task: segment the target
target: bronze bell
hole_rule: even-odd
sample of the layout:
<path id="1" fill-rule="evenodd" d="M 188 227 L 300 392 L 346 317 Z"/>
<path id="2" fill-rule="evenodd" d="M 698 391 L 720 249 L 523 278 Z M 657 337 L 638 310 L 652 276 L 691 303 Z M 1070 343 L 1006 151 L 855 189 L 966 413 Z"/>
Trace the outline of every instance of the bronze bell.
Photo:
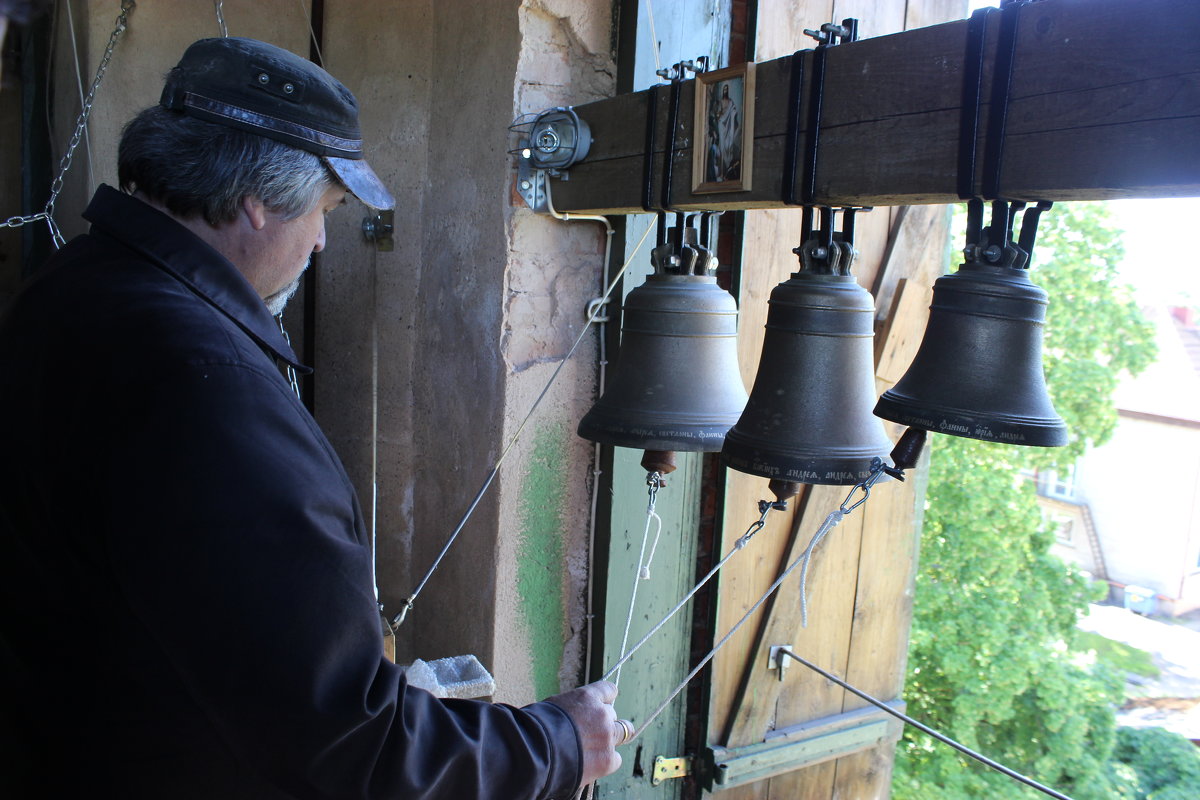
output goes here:
<path id="1" fill-rule="evenodd" d="M 1033 235 L 1022 230 L 1022 248 L 1012 243 L 1002 223 L 993 222 L 988 238 L 967 246 L 964 262 L 956 273 L 940 277 L 935 283 L 929 319 L 919 351 L 903 377 L 880 398 L 874 413 L 885 419 L 932 431 L 988 441 L 1037 446 L 1061 446 L 1067 443 L 1067 427 L 1054 409 L 1047 391 L 1042 365 L 1042 339 L 1048 294 L 1029 279 L 1027 268 Z"/>
<path id="2" fill-rule="evenodd" d="M 681 240 L 656 247 L 650 257 L 656 272 L 629 293 L 624 303 L 621 344 L 609 386 L 577 426 L 579 435 L 594 442 L 655 451 L 720 451 L 725 435 L 745 406 L 747 395 L 739 373 L 736 344 L 737 312 L 735 298 L 717 285 L 711 251 L 698 245 L 695 228 L 676 228 Z"/>
<path id="3" fill-rule="evenodd" d="M 851 485 L 868 478 L 874 459 L 885 458 L 892 447 L 880 421 L 869 412 L 875 399 L 873 359 L 873 297 L 849 273 L 855 252 L 850 242 L 807 240 L 798 250 L 803 268 L 772 291 L 760 364 L 747 407 L 727 437 L 722 456 L 730 468 L 780 481 L 814 484 Z"/>

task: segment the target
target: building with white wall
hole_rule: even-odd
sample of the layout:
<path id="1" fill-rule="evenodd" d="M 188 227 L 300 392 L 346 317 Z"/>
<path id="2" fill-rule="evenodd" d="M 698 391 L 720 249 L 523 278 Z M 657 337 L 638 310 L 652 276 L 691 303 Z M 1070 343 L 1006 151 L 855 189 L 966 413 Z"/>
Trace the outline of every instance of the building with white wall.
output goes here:
<path id="1" fill-rule="evenodd" d="M 1115 396 L 1119 419 L 1112 441 L 1087 453 L 1071 475 L 1040 474 L 1038 491 L 1044 508 L 1059 521 L 1058 552 L 1114 586 L 1113 598 L 1120 602 L 1127 594 L 1131 608 L 1176 615 L 1200 608 L 1200 333 L 1194 316 L 1180 309 L 1152 311 L 1157 326 L 1158 358 L 1143 374 L 1123 381 Z"/>

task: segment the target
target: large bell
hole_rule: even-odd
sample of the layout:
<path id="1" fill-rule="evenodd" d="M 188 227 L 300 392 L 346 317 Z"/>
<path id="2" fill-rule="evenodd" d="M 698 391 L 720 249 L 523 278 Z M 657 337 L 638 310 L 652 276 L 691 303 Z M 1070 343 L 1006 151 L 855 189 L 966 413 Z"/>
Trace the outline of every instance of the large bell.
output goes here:
<path id="1" fill-rule="evenodd" d="M 884 459 L 892 447 L 880 421 L 869 411 L 875 399 L 873 359 L 873 297 L 849 273 L 855 250 L 847 241 L 821 243 L 812 238 L 798 249 L 803 268 L 772 290 L 760 365 L 745 412 L 727 436 L 722 457 L 735 470 L 792 483 L 851 485 L 867 479 L 876 458 Z"/>
<path id="2" fill-rule="evenodd" d="M 1008 241 L 1003 247 L 986 243 L 967 247 L 965 264 L 955 273 L 936 280 L 926 332 L 914 360 L 900 381 L 881 396 L 874 413 L 885 419 L 937 432 L 995 442 L 1040 446 L 1060 446 L 1067 443 L 1067 429 L 1049 399 L 1042 368 L 1042 339 L 1048 294 L 1030 280 L 1027 272 L 1028 252 Z M 993 230 L 992 243 L 1001 241 Z"/>
<path id="3" fill-rule="evenodd" d="M 684 228 L 682 243 L 666 243 L 651 252 L 655 273 L 629 294 L 624 302 L 621 344 L 609 386 L 579 424 L 578 435 L 598 443 L 657 451 L 719 452 L 726 433 L 746 405 L 747 395 L 740 376 L 736 351 L 737 311 L 735 299 L 718 285 L 711 272 L 714 261 L 709 250 L 696 244 L 696 229 Z"/>

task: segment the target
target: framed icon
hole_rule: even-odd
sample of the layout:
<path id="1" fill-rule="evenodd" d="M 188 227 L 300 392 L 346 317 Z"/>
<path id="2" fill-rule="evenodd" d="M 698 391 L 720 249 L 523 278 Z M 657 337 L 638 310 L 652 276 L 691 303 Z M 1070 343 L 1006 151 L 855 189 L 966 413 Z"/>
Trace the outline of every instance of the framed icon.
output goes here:
<path id="1" fill-rule="evenodd" d="M 699 74 L 696 80 L 696 87 L 692 176 L 692 193 L 733 191 L 748 191 L 751 187 L 753 146 L 754 63 L 746 63 L 736 66 Z"/>

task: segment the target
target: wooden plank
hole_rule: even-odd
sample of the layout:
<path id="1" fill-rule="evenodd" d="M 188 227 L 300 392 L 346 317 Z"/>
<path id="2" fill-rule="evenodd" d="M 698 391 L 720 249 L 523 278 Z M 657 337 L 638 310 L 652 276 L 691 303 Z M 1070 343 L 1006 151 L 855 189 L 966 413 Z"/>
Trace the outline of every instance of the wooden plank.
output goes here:
<path id="1" fill-rule="evenodd" d="M 895 295 L 892 311 L 881 329 L 877 339 L 876 376 L 883 386 L 880 393 L 898 381 L 910 364 L 922 340 L 932 294 L 931 288 L 907 279 L 901 279 L 899 288 Z"/>
<path id="2" fill-rule="evenodd" d="M 820 636 L 825 630 L 816 624 L 816 615 L 810 616 L 810 628 L 798 633 L 800 571 L 796 570 L 780 588 L 774 597 L 768 602 L 743 674 L 744 691 L 740 693 L 734 705 L 724 741 L 727 748 L 759 741 L 770 728 L 802 721 L 806 716 L 785 721 L 776 718 L 776 705 L 788 681 L 780 681 L 765 670 L 771 645 L 791 644 L 797 653 L 812 653 L 813 636 Z M 847 488 L 838 486 L 816 486 L 809 489 L 803 508 L 799 509 L 785 550 L 770 577 L 772 581 L 804 550 L 816 529 L 832 509 L 837 507 L 847 492 Z M 819 557 L 813 556 L 810 578 L 816 574 Z"/>
<path id="3" fill-rule="evenodd" d="M 739 290 L 739 360 L 747 388 L 752 387 L 760 356 L 770 290 L 798 268 L 797 258 L 790 251 L 800 240 L 801 213 L 798 209 L 745 216 Z M 782 515 L 775 511 L 752 545 L 755 549 L 727 567 L 720 579 L 717 632 L 724 632 L 757 599 L 774 578 L 787 545 L 795 510 L 803 504 L 802 496 L 792 501 L 792 510 Z M 833 18 L 832 0 L 759 0 L 756 53 L 759 62 L 792 52 L 804 28 Z M 755 634 L 763 615 L 748 621 L 745 635 L 733 638 L 713 661 L 707 742 L 728 743 L 725 733 L 750 655 L 756 647 Z M 753 519 L 757 501 L 770 496 L 764 479 L 727 469 L 723 527 L 727 547 Z M 770 786 L 767 781 L 721 792 L 722 800 L 766 800 Z"/>
<path id="4" fill-rule="evenodd" d="M 911 525 L 897 525 L 897 520 L 913 520 L 918 514 L 917 504 L 924 501 L 923 482 L 925 471 L 912 470 L 907 481 L 878 485 L 860 510 L 864 513 L 862 548 L 864 564 L 860 572 L 854 604 L 854 613 L 845 680 L 882 701 L 899 697 L 903 691 L 908 637 L 896 635 L 898 630 L 906 632 L 910 627 L 920 528 Z M 846 758 L 838 762 L 836 785 L 840 796 L 860 798 L 888 797 L 893 749 L 889 746 Z M 867 706 L 866 702 L 847 692 L 844 696 L 843 712 L 847 712 Z M 898 426 L 892 426 L 892 438 L 899 438 Z"/>
<path id="5" fill-rule="evenodd" d="M 788 622 L 764 623 L 762 614 L 750 622 L 756 634 L 733 640 L 714 662 L 709 742 L 724 744 L 758 742 L 790 724 L 841 713 L 845 706 L 843 691 L 795 663 L 781 686 L 774 673 L 761 668 L 770 644 L 793 643 L 801 653 L 839 671 L 847 667 L 857 581 L 873 579 L 872 570 L 885 569 L 859 549 L 863 519 L 856 511 L 823 547 L 814 569 L 809 601 L 814 615 L 807 630 L 800 629 L 795 585 L 781 588 L 782 607 L 774 613 Z M 769 292 L 799 265 L 789 249 L 799 243 L 800 211 L 777 210 L 746 215 L 740 291 L 741 320 L 739 351 L 744 378 L 750 387 L 758 365 Z M 789 539 L 792 518 L 775 518 L 753 546 L 759 549 L 753 557 L 730 564 L 722 578 L 718 632 L 723 632 L 772 581 L 789 553 L 803 548 L 819 521 L 848 492 L 848 487 L 809 487 L 812 509 L 799 524 L 798 548 Z M 926 271 L 913 261 L 915 246 L 888 246 L 897 228 L 897 210 L 881 209 L 858 216 L 858 259 L 854 271 L 861 286 L 894 285 L 903 277 Z M 839 770 L 836 762 L 830 761 L 719 792 L 720 800 L 829 800 L 831 796 L 854 797 L 838 789 L 839 783 L 855 779 L 850 768 Z M 824 21 L 855 15 L 848 5 L 794 9 L 788 3 L 763 1 L 759 8 L 759 61 L 786 54 L 792 48 L 812 43 L 800 31 Z M 765 480 L 729 471 L 726 498 L 725 528 L 728 544 L 745 529 L 755 502 L 766 495 Z M 915 244 L 922 235 L 944 239 L 944 233 L 916 223 L 914 215 L 904 233 Z M 758 104 L 760 117 L 765 104 L 786 107 L 786 95 L 777 93 L 764 102 L 760 66 Z M 929 22 L 946 20 L 948 0 L 930 0 L 938 6 Z M 787 65 L 768 61 L 776 71 L 775 86 L 786 86 Z M 912 532 L 912 515 L 892 521 L 898 529 Z M 892 631 L 900 647 L 906 646 L 906 626 Z M 890 756 L 891 745 L 871 749 Z M 883 5 L 914 7 L 923 3 Z M 887 28 L 865 28 L 871 34 Z M 943 209 L 929 214 L 946 217 Z M 778 191 L 779 175 L 771 177 Z"/>
<path id="6" fill-rule="evenodd" d="M 854 600 L 860 570 L 863 515 L 856 511 L 830 532 L 813 555 L 807 582 L 808 627 L 800 628 L 798 572 L 781 590 L 794 611 L 788 620 L 792 629 L 785 643 L 792 643 L 795 652 L 835 674 L 845 674 L 853 622 Z M 778 728 L 842 712 L 844 690 L 808 669 L 793 670 L 784 682 L 785 688 L 776 705 L 774 727 Z M 797 796 L 830 797 L 836 772 L 830 763 L 772 779 L 771 796 L 780 800 Z M 807 540 L 826 515 L 840 504 L 849 487 L 817 487 L 822 500 L 811 504 L 810 523 L 801 536 Z M 780 615 L 778 635 L 786 635 L 785 619 Z"/>
<path id="7" fill-rule="evenodd" d="M 695 563 L 702 453 L 677 453 L 678 467 L 658 494 L 656 511 L 662 519 L 662 531 L 648 580 L 638 580 L 636 603 L 627 645 L 635 644 L 694 585 L 691 565 Z M 612 502 L 603 640 L 605 669 L 618 660 L 646 522 L 647 491 L 644 468 L 640 466 L 641 451 L 614 447 Z M 617 713 L 639 725 L 688 673 L 689 614 L 678 614 L 621 669 Z M 629 765 L 600 782 L 596 798 L 630 798 L 648 790 L 647 780 L 634 772 L 633 761 L 640 756 L 644 768 L 658 755 L 676 756 L 682 754 L 685 705 L 681 696 L 639 737 L 637 750 L 624 752 Z M 678 784 L 664 788 L 657 796 L 674 797 L 680 788 Z"/>
<path id="8" fill-rule="evenodd" d="M 948 207 L 937 205 L 906 206 L 893 209 L 893 227 L 883 260 L 883 266 L 872 281 L 863 285 L 870 286 L 876 303 L 877 327 L 890 313 L 894 295 L 899 282 L 904 279 L 913 279 L 929 287 L 947 270 L 947 249 L 950 218 Z M 958 243 L 951 243 L 953 247 L 958 247 Z"/>
<path id="9" fill-rule="evenodd" d="M 795 256 L 782 244 L 798 240 L 800 233 L 800 211 L 754 215 L 746 218 L 739 303 L 740 312 L 738 344 L 739 361 L 746 386 L 751 389 L 759 363 L 768 307 L 767 300 L 772 289 L 798 267 Z M 717 632 L 723 632 L 741 617 L 772 581 L 787 544 L 795 507 L 799 508 L 804 499 L 796 498 L 789 513 L 774 512 L 750 546 L 726 567 L 720 579 Z M 709 722 L 708 740 L 724 742 L 727 720 L 752 646 L 758 621 L 750 621 L 747 635 L 731 640 L 714 660 L 712 713 Z M 726 552 L 758 515 L 757 501 L 771 497 L 765 479 L 727 469 L 723 522 L 724 540 L 722 552 Z"/>
<path id="10" fill-rule="evenodd" d="M 1200 195 L 1200 5 L 1188 0 L 1042 0 L 1021 11 L 1000 191 L 1012 198 L 1064 200 Z M 875 206 L 957 202 L 958 145 L 967 22 L 962 20 L 838 46 L 829 50 L 816 186 L 818 204 Z M 597 135 L 591 154 L 571 170 L 570 180 L 555 182 L 555 203 L 560 210 L 629 214 L 641 209 L 646 100 L 642 93 L 580 106 L 577 110 Z M 691 195 L 691 132 L 693 80 L 682 87 L 671 200 L 680 208 L 783 208 L 781 194 L 791 55 L 757 65 L 753 190 L 745 192 Z M 992 23 L 987 37 L 980 142 L 986 132 L 993 61 L 1000 27 Z M 656 173 L 661 179 L 669 89 L 657 88 L 659 117 Z M 1164 20 L 1152 36 L 1134 36 L 1147 19 Z M 811 40 L 795 38 L 797 48 L 807 47 Z M 656 178 L 654 199 L 662 200 Z"/>

